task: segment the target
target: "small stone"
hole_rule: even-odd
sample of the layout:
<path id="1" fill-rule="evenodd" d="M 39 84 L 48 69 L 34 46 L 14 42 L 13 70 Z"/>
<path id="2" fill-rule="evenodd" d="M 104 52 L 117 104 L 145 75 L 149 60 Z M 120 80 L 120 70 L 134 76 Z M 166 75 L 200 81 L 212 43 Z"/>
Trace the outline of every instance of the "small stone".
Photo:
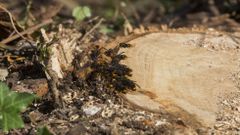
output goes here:
<path id="1" fill-rule="evenodd" d="M 93 96 L 89 96 L 89 99 L 92 100 L 95 98 Z"/>
<path id="2" fill-rule="evenodd" d="M 36 111 L 33 111 L 29 113 L 29 117 L 31 122 L 35 124 L 38 122 L 36 121 L 39 121 L 41 119 L 42 115 L 40 112 Z"/>
<path id="3" fill-rule="evenodd" d="M 142 116 L 138 116 L 134 119 L 137 121 L 143 121 L 144 119 L 144 117 Z"/>
<path id="4" fill-rule="evenodd" d="M 8 68 L 0 68 L 0 80 L 2 81 L 6 80 L 6 76 L 7 77 L 9 73 L 7 69 Z"/>
<path id="5" fill-rule="evenodd" d="M 155 126 L 167 125 L 166 124 L 168 123 L 165 121 L 157 120 L 155 124 Z"/>
<path id="6" fill-rule="evenodd" d="M 228 106 L 230 104 L 226 101 L 228 100 L 224 100 L 223 99 L 222 104 Z"/>
<path id="7" fill-rule="evenodd" d="M 92 106 L 85 107 L 85 106 L 82 108 L 84 113 L 87 115 L 92 116 L 96 114 L 100 111 L 101 111 L 102 108 L 97 106 L 92 105 Z"/>
<path id="8" fill-rule="evenodd" d="M 74 114 L 76 115 L 72 115 L 70 118 L 70 121 L 74 121 L 79 118 L 79 115 L 78 114 Z"/>
<path id="9" fill-rule="evenodd" d="M 224 124 L 220 123 L 218 123 L 213 126 L 215 127 L 213 128 L 218 129 L 224 126 Z"/>
<path id="10" fill-rule="evenodd" d="M 114 111 L 108 108 L 107 108 L 103 110 L 101 114 L 102 117 L 107 118 L 111 117 L 113 115 Z"/>

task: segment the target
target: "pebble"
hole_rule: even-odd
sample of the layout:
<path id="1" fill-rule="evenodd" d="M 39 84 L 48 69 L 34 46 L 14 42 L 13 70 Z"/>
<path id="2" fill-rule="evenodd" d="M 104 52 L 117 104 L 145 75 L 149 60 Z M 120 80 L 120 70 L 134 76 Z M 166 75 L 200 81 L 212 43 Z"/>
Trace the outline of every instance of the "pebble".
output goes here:
<path id="1" fill-rule="evenodd" d="M 5 80 L 9 73 L 7 69 L 8 68 L 0 68 L 0 80 L 3 81 Z"/>
<path id="2" fill-rule="evenodd" d="M 100 111 L 101 111 L 102 108 L 97 106 L 91 105 L 93 106 L 86 106 L 88 107 L 84 106 L 82 108 L 83 111 L 86 115 L 91 116 L 92 116 L 96 114 Z"/>
<path id="3" fill-rule="evenodd" d="M 169 124 L 164 120 L 165 121 L 157 120 L 155 124 L 155 126 L 159 126 Z"/>
<path id="4" fill-rule="evenodd" d="M 103 110 L 101 114 L 102 117 L 104 118 L 108 118 L 112 116 L 114 112 L 114 111 L 109 108 L 107 108 Z"/>

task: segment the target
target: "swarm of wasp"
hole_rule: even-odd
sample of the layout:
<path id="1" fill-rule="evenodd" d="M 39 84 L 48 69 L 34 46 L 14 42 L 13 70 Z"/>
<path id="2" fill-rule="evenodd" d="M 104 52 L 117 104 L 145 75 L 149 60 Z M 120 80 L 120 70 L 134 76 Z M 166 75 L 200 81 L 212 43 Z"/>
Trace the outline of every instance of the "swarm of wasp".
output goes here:
<path id="1" fill-rule="evenodd" d="M 134 90 L 136 86 L 135 82 L 129 79 L 131 75 L 132 70 L 128 67 L 126 65 L 119 63 L 123 60 L 127 58 L 127 57 L 123 52 L 119 52 L 121 48 L 127 48 L 131 46 L 130 44 L 124 43 L 120 43 L 119 45 L 111 49 L 106 50 L 102 51 L 103 49 L 104 48 L 97 47 L 93 49 L 90 55 L 90 57 L 92 61 L 90 65 L 92 72 L 88 75 L 86 80 L 90 85 L 91 86 L 99 87 L 100 85 L 102 90 L 106 90 L 111 92 L 115 92 L 113 91 L 116 90 L 120 92 L 124 92 L 126 90 Z"/>
<path id="2" fill-rule="evenodd" d="M 8 67 L 14 65 L 22 64 L 26 64 L 35 60 L 37 54 L 37 50 L 36 46 L 31 44 L 31 43 L 26 42 L 22 42 L 15 46 L 6 45 L 2 44 L 0 46 L 0 62 L 2 66 L 6 66 Z"/>

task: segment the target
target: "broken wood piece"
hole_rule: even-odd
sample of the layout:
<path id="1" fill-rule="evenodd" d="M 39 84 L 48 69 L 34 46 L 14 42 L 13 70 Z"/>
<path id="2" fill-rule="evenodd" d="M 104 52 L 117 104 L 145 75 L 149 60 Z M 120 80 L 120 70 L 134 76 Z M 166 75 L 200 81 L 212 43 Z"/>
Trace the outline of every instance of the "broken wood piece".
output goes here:
<path id="1" fill-rule="evenodd" d="M 45 64 L 46 70 L 46 74 L 48 78 L 48 82 L 52 95 L 54 101 L 58 107 L 64 107 L 64 104 L 61 99 L 60 93 L 58 89 L 59 84 L 59 80 L 64 78 L 63 77 L 65 76 L 64 72 L 69 70 L 73 67 L 72 63 L 74 58 L 74 52 L 76 49 L 78 43 L 78 39 L 82 36 L 81 33 L 77 32 L 76 30 L 68 29 L 63 28 L 62 25 L 59 25 L 59 30 L 58 32 L 54 32 L 47 34 L 46 33 L 44 29 L 41 30 L 43 36 L 45 40 L 47 45 L 43 46 L 48 48 L 46 49 L 50 52 Z M 55 38 L 59 39 L 55 41 L 52 40 Z"/>

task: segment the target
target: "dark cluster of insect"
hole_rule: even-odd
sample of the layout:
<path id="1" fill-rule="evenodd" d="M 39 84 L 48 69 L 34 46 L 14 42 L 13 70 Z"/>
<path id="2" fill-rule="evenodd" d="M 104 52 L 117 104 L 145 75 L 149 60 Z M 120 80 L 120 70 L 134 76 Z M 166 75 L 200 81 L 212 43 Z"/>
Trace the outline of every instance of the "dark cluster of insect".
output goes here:
<path id="1" fill-rule="evenodd" d="M 119 52 L 121 48 L 126 48 L 130 47 L 130 44 L 122 43 L 119 44 L 119 45 L 114 48 L 106 50 L 103 49 L 98 47 L 97 47 L 91 51 L 90 57 L 92 61 L 90 65 L 92 70 L 92 72 L 88 75 L 86 80 L 91 85 L 89 86 L 93 86 L 97 88 L 99 87 L 103 90 L 107 90 L 108 91 L 113 92 L 116 90 L 122 92 L 126 91 L 127 90 L 134 90 L 136 86 L 135 82 L 129 79 L 131 75 L 132 70 L 128 67 L 125 65 L 120 63 L 122 59 L 123 60 L 126 59 L 126 55 L 122 52 Z"/>
<path id="2" fill-rule="evenodd" d="M 38 52 L 36 47 L 34 46 L 25 46 L 27 47 L 23 47 L 20 49 L 9 49 L 1 48 L 0 46 L 0 57 L 1 65 L 4 66 L 8 66 L 16 64 L 26 64 L 26 62 L 30 62 L 34 61 L 34 58 L 35 60 Z"/>

